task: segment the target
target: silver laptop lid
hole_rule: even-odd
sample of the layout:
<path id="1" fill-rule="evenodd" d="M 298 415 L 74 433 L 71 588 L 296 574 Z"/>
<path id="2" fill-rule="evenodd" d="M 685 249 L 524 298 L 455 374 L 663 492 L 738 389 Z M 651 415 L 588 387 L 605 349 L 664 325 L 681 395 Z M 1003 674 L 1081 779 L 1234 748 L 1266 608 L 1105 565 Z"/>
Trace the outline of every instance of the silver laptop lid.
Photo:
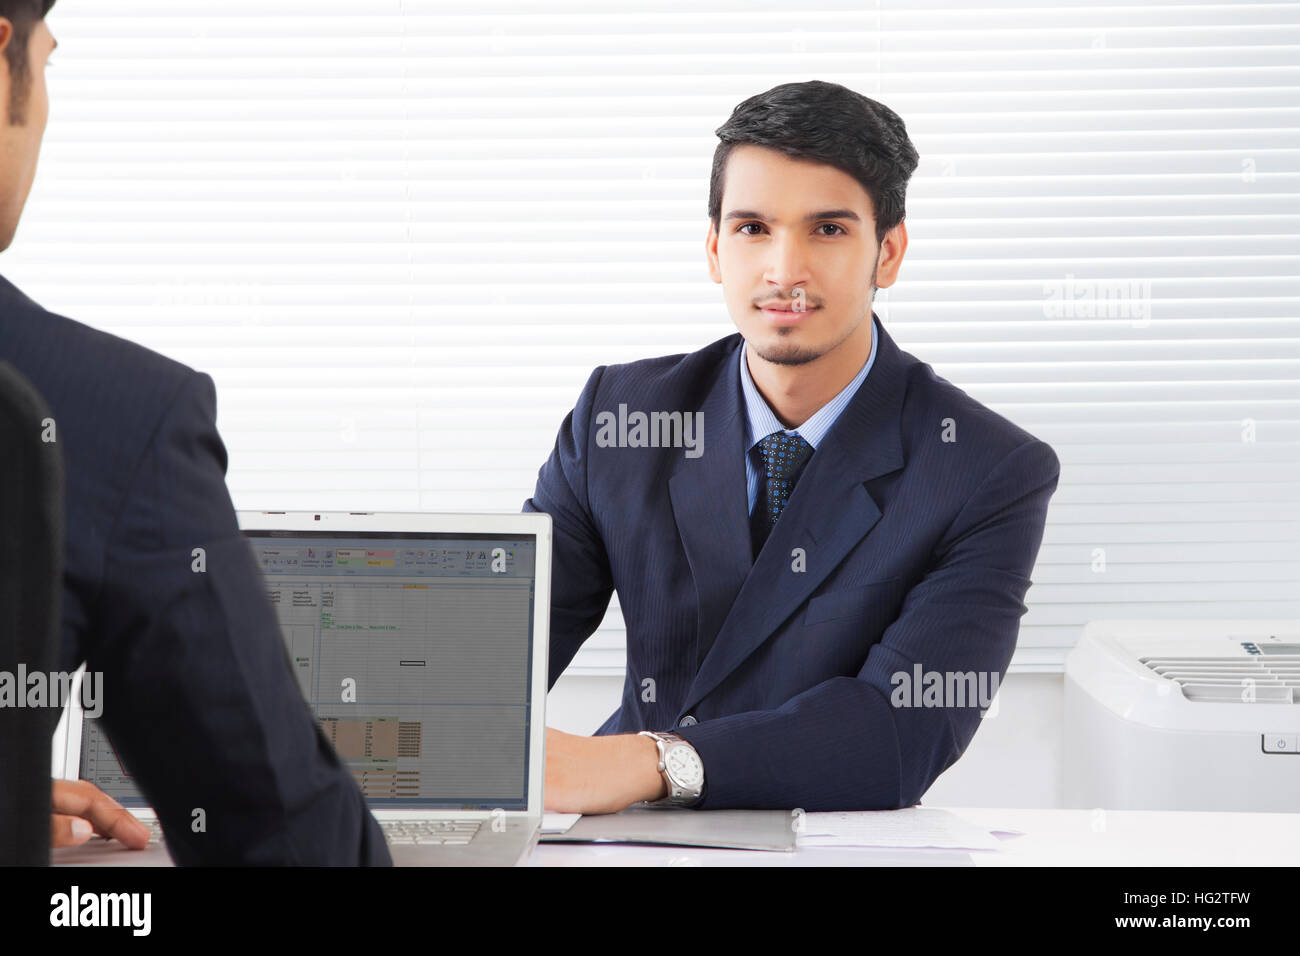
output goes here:
<path id="1" fill-rule="evenodd" d="M 551 525 L 545 514 L 476 515 L 420 513 L 240 512 L 238 521 L 264 577 L 300 689 L 344 763 L 353 771 L 372 810 L 526 811 L 540 816 L 543 804 L 545 713 L 548 673 Z M 129 807 L 146 804 L 95 721 L 84 721 L 79 773 Z"/>

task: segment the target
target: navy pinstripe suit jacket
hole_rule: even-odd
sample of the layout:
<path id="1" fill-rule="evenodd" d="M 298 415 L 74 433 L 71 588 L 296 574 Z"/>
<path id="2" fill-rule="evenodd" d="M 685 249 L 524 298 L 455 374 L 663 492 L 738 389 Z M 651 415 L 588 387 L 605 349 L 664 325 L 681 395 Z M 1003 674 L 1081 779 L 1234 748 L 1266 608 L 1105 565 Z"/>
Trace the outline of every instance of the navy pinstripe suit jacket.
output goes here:
<path id="1" fill-rule="evenodd" d="M 350 773 L 341 765 L 297 687 L 261 575 L 240 532 L 224 479 L 228 456 L 215 426 L 215 393 L 212 378 L 132 343 L 46 311 L 0 277 L 0 355 L 31 381 L 51 409 L 66 474 L 66 537 L 61 667 L 102 672 L 103 723 L 121 757 L 158 813 L 173 857 L 181 864 L 388 864 L 386 843 Z M 192 832 L 193 809 L 205 810 L 207 831 Z M 204 548 L 206 571 L 193 571 L 194 548 Z"/>
<path id="2" fill-rule="evenodd" d="M 962 754 L 980 723 L 981 704 L 973 693 L 964 706 L 896 706 L 907 681 L 935 672 L 943 683 L 1002 680 L 1011 658 L 1060 463 L 1050 447 L 968 396 L 894 343 L 876 319 L 881 336 L 874 368 L 806 465 L 785 510 L 756 560 L 752 557 L 743 454 L 745 413 L 739 378 L 740 335 L 734 334 L 693 353 L 596 368 L 560 430 L 557 442 L 524 509 L 550 513 L 555 536 L 550 672 L 552 686 L 599 623 L 616 588 L 627 631 L 627 667 L 622 703 L 597 734 L 671 729 L 692 743 L 703 759 L 706 781 L 700 808 L 888 809 L 915 805 L 936 778 Z M 702 413 L 703 448 L 696 458 L 678 448 L 613 446 L 597 427 L 601 412 L 633 411 Z"/>

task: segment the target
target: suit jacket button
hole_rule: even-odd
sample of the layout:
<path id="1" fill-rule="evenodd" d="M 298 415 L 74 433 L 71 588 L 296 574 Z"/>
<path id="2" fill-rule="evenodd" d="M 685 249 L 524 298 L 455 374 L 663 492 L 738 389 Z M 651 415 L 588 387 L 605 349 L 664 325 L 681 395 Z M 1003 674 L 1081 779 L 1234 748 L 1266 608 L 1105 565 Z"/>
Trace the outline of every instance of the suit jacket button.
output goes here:
<path id="1" fill-rule="evenodd" d="M 698 722 L 694 716 L 690 715 L 687 715 L 679 721 L 679 727 L 695 726 Z"/>

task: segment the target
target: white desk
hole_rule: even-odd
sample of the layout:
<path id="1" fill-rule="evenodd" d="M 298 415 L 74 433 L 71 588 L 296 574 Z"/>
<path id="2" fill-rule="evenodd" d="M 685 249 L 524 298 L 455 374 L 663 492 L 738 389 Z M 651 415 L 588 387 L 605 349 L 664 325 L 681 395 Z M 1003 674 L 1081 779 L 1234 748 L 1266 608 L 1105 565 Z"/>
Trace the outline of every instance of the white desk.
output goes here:
<path id="1" fill-rule="evenodd" d="M 1009 829 L 1024 831 L 1020 836 L 1003 836 L 1001 851 L 914 850 L 824 847 L 800 847 L 794 853 L 612 844 L 538 844 L 527 862 L 531 866 L 1131 866 L 1296 866 L 1300 858 L 1300 814 L 1167 811 L 1107 811 L 1100 817 L 1092 810 L 953 808 L 952 812 L 988 830 Z M 166 865 L 166 853 L 137 853 L 99 840 L 96 846 L 53 851 L 52 863 L 88 865 Z"/>
<path id="2" fill-rule="evenodd" d="M 1023 830 L 1023 836 L 1003 836 L 1001 851 L 906 850 L 857 848 L 802 847 L 792 853 L 607 844 L 539 844 L 528 861 L 529 866 L 998 866 L 1295 866 L 1300 858 L 1300 813 L 1241 813 L 1170 811 L 1106 811 L 1100 815 L 1092 810 L 944 808 L 983 828 Z"/>

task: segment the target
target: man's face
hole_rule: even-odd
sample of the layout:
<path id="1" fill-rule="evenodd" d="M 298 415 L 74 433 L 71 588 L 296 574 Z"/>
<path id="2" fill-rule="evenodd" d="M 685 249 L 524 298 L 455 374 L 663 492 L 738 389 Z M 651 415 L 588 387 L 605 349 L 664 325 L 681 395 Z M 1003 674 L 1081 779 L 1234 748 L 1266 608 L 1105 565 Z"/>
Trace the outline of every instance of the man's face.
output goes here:
<path id="1" fill-rule="evenodd" d="M 7 57 L 0 56 L 0 108 L 5 111 L 4 122 L 0 124 L 0 250 L 8 248 L 15 234 L 21 214 L 34 180 L 40 148 L 48 117 L 48 97 L 45 79 L 46 65 L 56 42 L 42 19 L 33 25 L 28 38 L 28 78 L 24 85 L 22 78 L 11 76 Z M 0 47 L 14 42 L 12 23 L 0 17 Z M 16 87 L 26 87 L 19 90 L 20 100 L 15 104 L 13 99 Z"/>
<path id="2" fill-rule="evenodd" d="M 768 361 L 786 366 L 812 362 L 848 341 L 871 314 L 871 288 L 893 284 L 901 255 L 894 229 L 887 238 L 884 250 L 877 242 L 871 197 L 857 180 L 839 169 L 819 163 L 791 159 L 778 151 L 748 144 L 734 148 L 727 161 L 719 230 L 710 225 L 706 246 L 711 278 L 723 285 L 727 308 L 750 349 Z"/>

